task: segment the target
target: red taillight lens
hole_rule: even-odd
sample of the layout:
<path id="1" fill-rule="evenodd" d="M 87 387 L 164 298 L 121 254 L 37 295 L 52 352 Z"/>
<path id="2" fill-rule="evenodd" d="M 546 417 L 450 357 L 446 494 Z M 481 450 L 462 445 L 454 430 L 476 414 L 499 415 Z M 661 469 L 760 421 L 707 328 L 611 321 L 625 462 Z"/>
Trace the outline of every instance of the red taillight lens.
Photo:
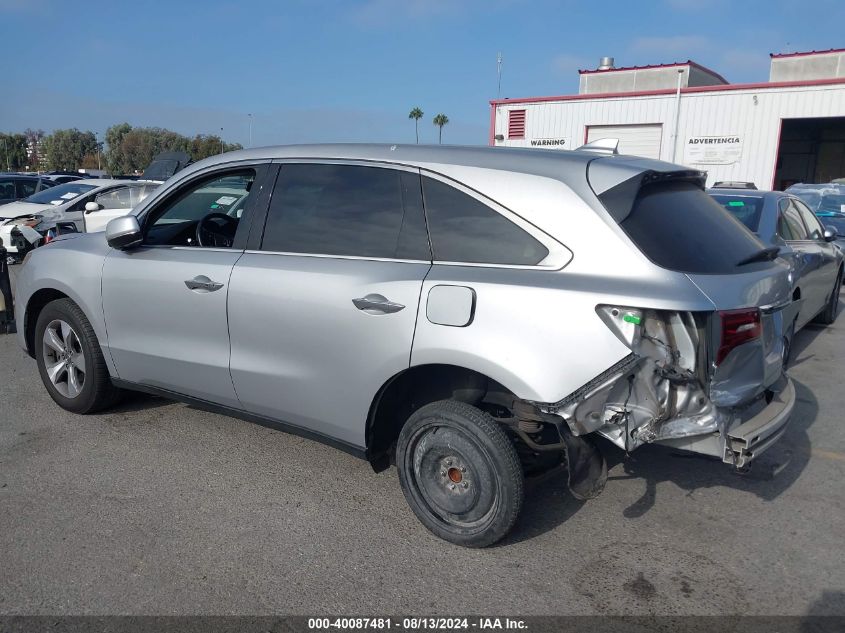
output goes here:
<path id="1" fill-rule="evenodd" d="M 721 340 L 716 361 L 717 366 L 722 362 L 731 350 L 740 345 L 761 336 L 762 327 L 759 309 L 754 308 L 719 312 L 721 323 Z"/>

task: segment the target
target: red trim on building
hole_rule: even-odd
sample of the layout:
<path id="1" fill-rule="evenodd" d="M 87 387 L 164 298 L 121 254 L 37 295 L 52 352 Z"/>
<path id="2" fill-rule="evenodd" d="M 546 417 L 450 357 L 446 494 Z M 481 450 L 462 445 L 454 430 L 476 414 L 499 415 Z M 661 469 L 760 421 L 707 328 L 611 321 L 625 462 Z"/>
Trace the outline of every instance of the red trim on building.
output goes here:
<path id="1" fill-rule="evenodd" d="M 496 111 L 496 107 L 491 101 L 490 108 L 491 113 L 490 120 L 490 124 L 488 144 L 490 146 L 495 146 L 495 133 Z"/>
<path id="2" fill-rule="evenodd" d="M 778 158 L 779 156 L 781 142 L 783 130 L 783 118 L 779 119 L 777 142 L 776 150 L 774 159 L 774 163 L 772 177 L 772 181 L 770 189 L 775 190 L 777 175 Z"/>
<path id="3" fill-rule="evenodd" d="M 618 67 L 606 69 L 587 69 L 578 71 L 579 75 L 584 74 L 609 73 L 621 71 L 658 69 L 663 68 L 672 68 L 689 66 L 696 68 L 717 78 L 726 84 L 730 83 L 725 78 L 718 73 L 700 64 L 691 60 L 662 64 L 624 67 Z"/>
<path id="4" fill-rule="evenodd" d="M 798 87 L 807 87 L 845 84 L 845 78 L 833 78 L 814 80 L 778 82 L 770 82 L 690 87 L 681 88 L 681 94 L 689 94 L 743 90 L 759 90 Z M 659 90 L 610 93 L 585 94 L 505 99 L 491 100 L 490 104 L 495 107 L 501 105 L 558 101 L 572 101 L 611 98 L 623 98 L 672 95 L 676 94 L 676 89 L 661 89 Z"/>
<path id="5" fill-rule="evenodd" d="M 770 53 L 770 58 L 782 58 L 797 57 L 817 55 L 823 54 L 840 53 L 845 52 L 845 48 L 840 48 L 836 49 L 832 49 L 817 51 L 813 51 L 789 53 Z"/>

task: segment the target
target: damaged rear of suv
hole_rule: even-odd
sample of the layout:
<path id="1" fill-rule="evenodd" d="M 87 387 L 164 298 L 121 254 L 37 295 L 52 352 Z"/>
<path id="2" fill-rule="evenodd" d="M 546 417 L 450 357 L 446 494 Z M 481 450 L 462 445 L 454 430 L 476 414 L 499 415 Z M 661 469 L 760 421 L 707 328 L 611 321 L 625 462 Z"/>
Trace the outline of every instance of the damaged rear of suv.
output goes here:
<path id="1" fill-rule="evenodd" d="M 593 152 L 409 146 L 329 145 L 263 148 L 227 153 L 187 166 L 128 215 L 111 221 L 104 232 L 54 242 L 30 254 L 17 277 L 16 314 L 20 343 L 36 360 L 47 391 L 61 407 L 81 414 L 109 407 L 122 389 L 147 391 L 320 440 L 368 460 L 377 472 L 396 464 L 404 497 L 425 527 L 450 542 L 477 548 L 505 537 L 520 516 L 525 478 L 560 469 L 577 498 L 594 498 L 606 484 L 605 439 L 628 452 L 653 442 L 717 457 L 732 467 L 744 468 L 782 435 L 795 401 L 794 388 L 783 372 L 784 328 L 795 316 L 789 267 L 704 192 L 703 174 L 663 162 Z"/>

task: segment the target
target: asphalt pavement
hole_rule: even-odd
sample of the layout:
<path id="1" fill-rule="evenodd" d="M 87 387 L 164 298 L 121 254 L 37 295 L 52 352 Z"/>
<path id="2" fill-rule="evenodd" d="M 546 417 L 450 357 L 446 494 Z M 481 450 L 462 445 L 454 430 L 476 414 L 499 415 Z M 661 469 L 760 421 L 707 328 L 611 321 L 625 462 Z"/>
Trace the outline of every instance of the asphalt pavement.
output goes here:
<path id="1" fill-rule="evenodd" d="M 845 444 L 843 368 L 845 357 L 845 316 L 836 323 L 827 329 L 811 326 L 797 336 L 793 369 L 799 401 L 786 436 L 743 476 L 721 463 L 653 445 L 628 456 L 608 444 L 610 478 L 602 496 L 588 502 L 575 501 L 559 476 L 531 486 L 520 522 L 505 542 L 485 550 L 466 550 L 438 540 L 419 524 L 404 501 L 394 469 L 375 475 L 368 464 L 324 445 L 158 398 L 135 395 L 111 412 L 80 417 L 57 408 L 42 387 L 34 362 L 19 349 L 14 336 L 0 336 L 0 614 L 442 614 L 845 614 Z"/>

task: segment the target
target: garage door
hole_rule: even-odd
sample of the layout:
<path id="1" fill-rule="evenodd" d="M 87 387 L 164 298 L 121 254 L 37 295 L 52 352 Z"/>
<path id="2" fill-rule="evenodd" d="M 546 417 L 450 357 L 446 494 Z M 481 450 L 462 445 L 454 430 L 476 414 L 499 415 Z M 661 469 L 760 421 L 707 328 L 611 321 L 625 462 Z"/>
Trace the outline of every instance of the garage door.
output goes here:
<path id="1" fill-rule="evenodd" d="M 662 125 L 622 125 L 588 126 L 587 131 L 587 142 L 608 138 L 615 138 L 619 140 L 618 153 L 660 159 L 660 152 L 662 132 Z"/>

